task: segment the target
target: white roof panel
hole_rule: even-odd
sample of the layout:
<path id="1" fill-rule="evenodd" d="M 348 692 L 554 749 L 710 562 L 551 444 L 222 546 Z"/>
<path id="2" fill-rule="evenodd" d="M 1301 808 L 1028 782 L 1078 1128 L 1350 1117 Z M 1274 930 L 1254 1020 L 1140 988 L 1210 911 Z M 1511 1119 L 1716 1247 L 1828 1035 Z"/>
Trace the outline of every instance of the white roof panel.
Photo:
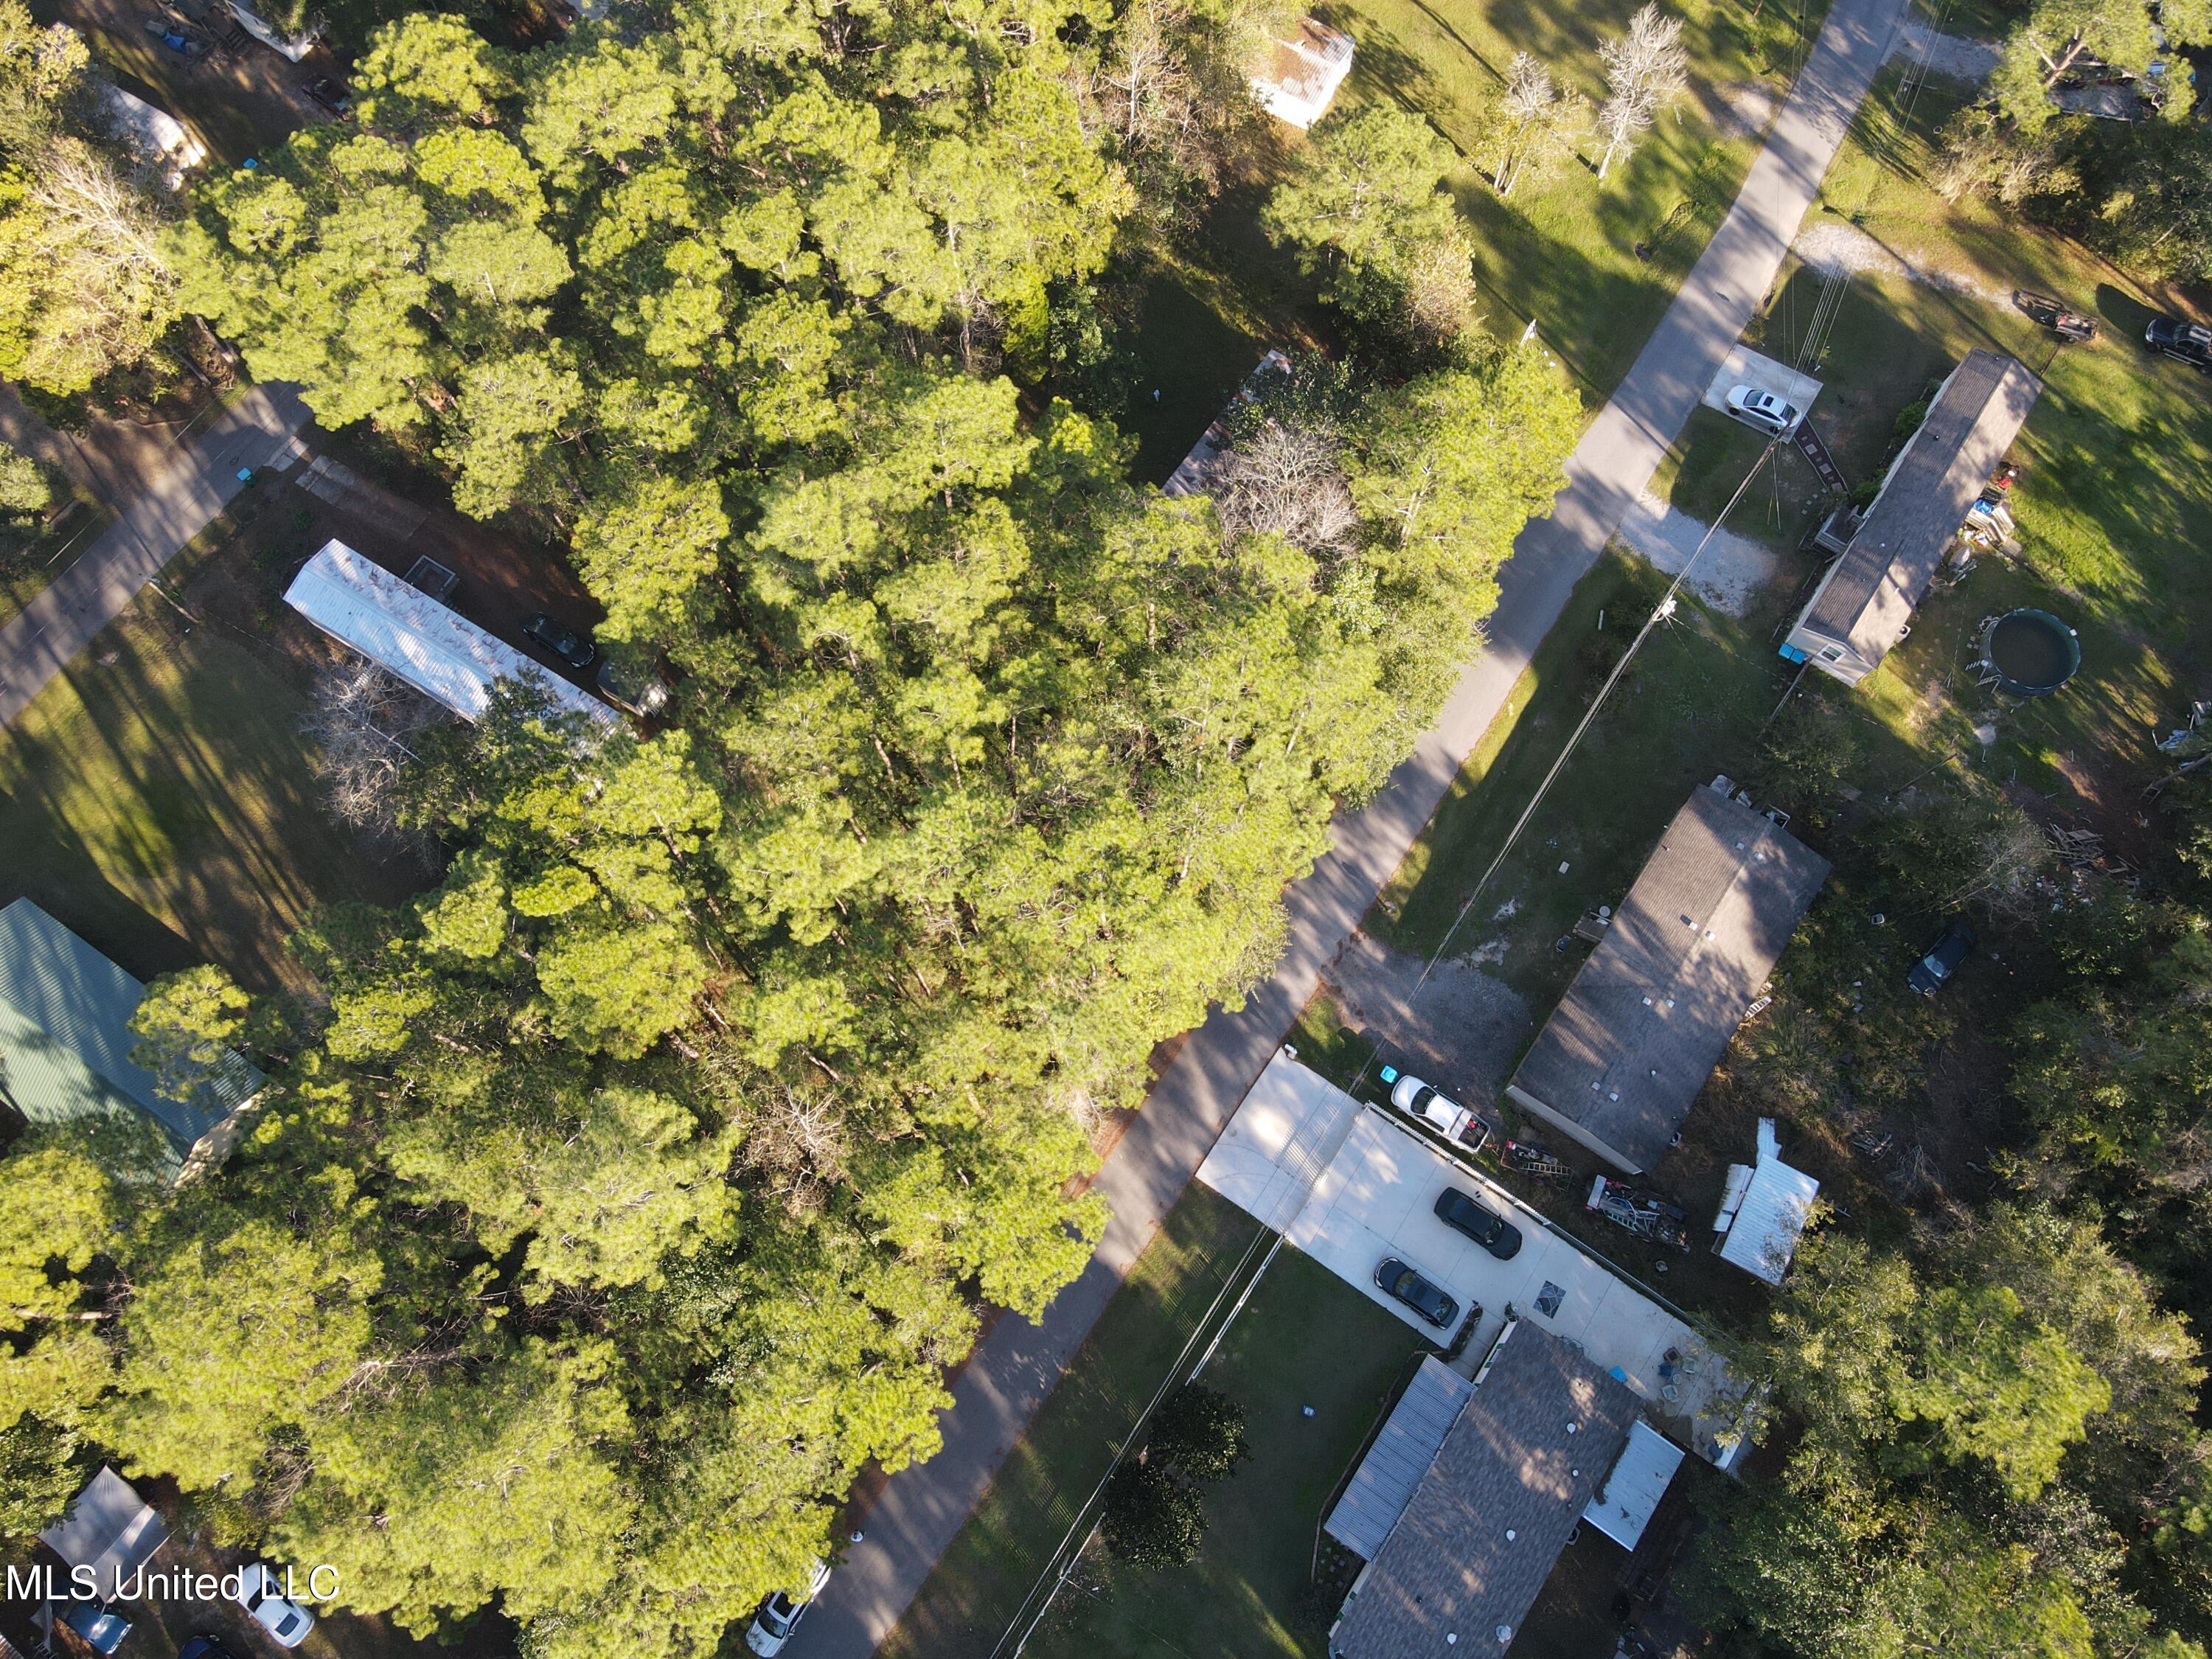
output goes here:
<path id="1" fill-rule="evenodd" d="M 1627 1443 L 1607 1480 L 1584 1508 L 1583 1518 L 1626 1548 L 1634 1550 L 1685 1455 L 1684 1451 L 1640 1419 L 1632 1425 Z"/>
<path id="2" fill-rule="evenodd" d="M 471 721 L 479 718 L 489 705 L 494 683 L 501 678 L 534 683 L 547 688 L 559 708 L 585 714 L 603 728 L 616 724 L 614 711 L 574 684 L 560 678 L 341 542 L 331 540 L 307 562 L 285 593 L 286 601 L 323 631 L 363 654 L 420 691 Z"/>
<path id="3" fill-rule="evenodd" d="M 1817 1179 L 1781 1162 L 1771 1119 L 1760 1121 L 1759 1158 L 1735 1218 L 1719 1248 L 1722 1257 L 1773 1285 L 1781 1284 L 1820 1188 Z"/>

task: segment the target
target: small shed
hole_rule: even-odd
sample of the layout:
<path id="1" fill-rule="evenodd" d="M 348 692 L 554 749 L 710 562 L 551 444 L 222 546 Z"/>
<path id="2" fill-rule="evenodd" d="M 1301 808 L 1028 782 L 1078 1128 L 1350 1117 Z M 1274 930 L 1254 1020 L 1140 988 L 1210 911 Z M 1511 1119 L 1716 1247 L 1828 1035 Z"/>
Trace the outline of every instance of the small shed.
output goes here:
<path id="1" fill-rule="evenodd" d="M 87 1569 L 94 1577 L 97 1595 L 103 1600 L 131 1599 L 124 1590 L 129 1580 L 149 1562 L 169 1536 L 169 1527 L 127 1482 L 105 1464 L 69 1504 L 62 1521 L 40 1534 L 40 1539 L 70 1570 Z"/>
<path id="2" fill-rule="evenodd" d="M 1635 1549 L 1686 1455 L 1681 1449 L 1640 1419 L 1632 1426 L 1628 1443 L 1605 1482 L 1584 1508 L 1583 1518 L 1626 1549 Z"/>
<path id="3" fill-rule="evenodd" d="M 619 723 L 614 710 L 572 684 L 550 672 L 442 604 L 339 541 L 331 540 L 307 561 L 285 592 L 285 600 L 314 625 L 460 716 L 475 721 L 489 705 L 495 683 L 504 678 L 536 684 L 550 694 L 557 709 L 585 715 L 603 730 Z"/>
<path id="4" fill-rule="evenodd" d="M 1781 1284 L 1820 1188 L 1819 1181 L 1781 1161 L 1775 1119 L 1761 1118 L 1759 1124 L 1757 1159 L 1753 1166 L 1730 1165 L 1722 1205 L 1714 1224 L 1720 1256 L 1772 1285 Z"/>
<path id="5" fill-rule="evenodd" d="M 1230 423 L 1238 407 L 1256 397 L 1270 376 L 1290 373 L 1290 360 L 1279 349 L 1270 349 L 1161 488 L 1170 498 L 1210 492 L 1215 468 L 1231 441 Z"/>
<path id="6" fill-rule="evenodd" d="M 1267 64 L 1254 77 L 1252 88 L 1264 106 L 1279 119 L 1302 130 L 1309 128 L 1327 112 L 1352 65 L 1355 43 L 1350 35 L 1307 15 L 1285 37 L 1272 41 Z"/>
<path id="7" fill-rule="evenodd" d="M 1907 634 L 1913 614 L 1978 499 L 2039 398 L 2042 382 L 2010 356 L 1977 348 L 1945 380 L 1923 422 L 1888 470 L 1877 496 L 1796 618 L 1779 654 L 1853 685 L 1866 677 Z"/>
<path id="8" fill-rule="evenodd" d="M 186 1103 L 164 1097 L 155 1077 L 130 1059 L 137 1041 L 129 1025 L 145 994 L 146 986 L 27 897 L 0 908 L 0 1098 L 33 1125 L 84 1122 L 124 1113 L 138 1113 L 160 1129 L 167 1152 L 163 1170 L 173 1180 L 190 1167 L 219 1162 L 230 1151 L 265 1082 L 258 1070 L 235 1054 Z"/>

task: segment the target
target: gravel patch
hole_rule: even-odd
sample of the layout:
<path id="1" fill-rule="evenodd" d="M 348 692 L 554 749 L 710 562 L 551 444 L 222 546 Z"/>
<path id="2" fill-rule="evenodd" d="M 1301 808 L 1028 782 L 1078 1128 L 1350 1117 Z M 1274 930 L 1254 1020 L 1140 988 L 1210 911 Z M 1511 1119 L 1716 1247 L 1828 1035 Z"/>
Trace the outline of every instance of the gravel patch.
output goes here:
<path id="1" fill-rule="evenodd" d="M 2001 48 L 1990 43 L 1935 33 L 1923 19 L 1909 20 L 1893 41 L 1887 62 L 1905 58 L 1924 63 L 1931 73 L 1977 86 L 1988 78 L 2001 60 Z"/>
<path id="2" fill-rule="evenodd" d="M 1988 288 L 1968 276 L 1923 265 L 1903 256 L 1846 221 L 1827 217 L 1814 224 L 1799 238 L 1793 250 L 1807 265 L 1824 271 L 1844 270 L 1898 276 L 1924 285 L 1941 288 L 2001 305 L 2008 301 L 2008 292 Z"/>
<path id="3" fill-rule="evenodd" d="M 1759 542 L 1723 530 L 1708 541 L 1685 586 L 1711 605 L 1735 617 L 1747 614 L 1760 591 L 1776 580 L 1784 565 L 1781 556 Z M 1680 512 L 1646 492 L 1631 507 L 1618 532 L 1620 539 L 1655 567 L 1671 574 L 1681 571 L 1707 532 L 1708 526 Z"/>
<path id="4" fill-rule="evenodd" d="M 1344 1023 L 1388 1045 L 1401 1065 L 1465 1103 L 1486 1108 L 1503 1087 L 1513 1060 L 1532 1030 L 1532 1018 L 1522 996 L 1481 969 L 1482 962 L 1503 959 L 1505 939 L 1487 939 L 1468 957 L 1440 963 L 1424 984 L 1422 958 L 1392 949 L 1362 932 L 1353 933 L 1325 976 Z"/>
<path id="5" fill-rule="evenodd" d="M 1731 129 L 1747 137 L 1761 137 L 1770 128 L 1784 104 L 1783 94 L 1764 81 L 1744 81 L 1723 84 L 1716 91 L 1723 113 L 1716 113 L 1716 125 L 1725 132 Z"/>

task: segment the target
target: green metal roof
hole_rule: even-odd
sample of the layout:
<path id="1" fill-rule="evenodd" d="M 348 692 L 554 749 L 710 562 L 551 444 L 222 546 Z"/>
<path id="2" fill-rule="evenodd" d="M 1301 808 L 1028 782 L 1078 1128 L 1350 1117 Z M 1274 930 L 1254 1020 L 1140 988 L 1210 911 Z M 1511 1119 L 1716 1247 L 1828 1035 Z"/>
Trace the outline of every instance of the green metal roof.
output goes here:
<path id="1" fill-rule="evenodd" d="M 211 1081 L 205 1103 L 182 1103 L 161 1095 L 155 1078 L 129 1059 L 137 1040 L 128 1024 L 145 994 L 145 986 L 26 897 L 0 908 L 0 1096 L 34 1125 L 81 1121 L 126 1110 L 139 1111 L 160 1127 L 179 1158 L 262 1089 L 264 1077 L 240 1058 Z"/>

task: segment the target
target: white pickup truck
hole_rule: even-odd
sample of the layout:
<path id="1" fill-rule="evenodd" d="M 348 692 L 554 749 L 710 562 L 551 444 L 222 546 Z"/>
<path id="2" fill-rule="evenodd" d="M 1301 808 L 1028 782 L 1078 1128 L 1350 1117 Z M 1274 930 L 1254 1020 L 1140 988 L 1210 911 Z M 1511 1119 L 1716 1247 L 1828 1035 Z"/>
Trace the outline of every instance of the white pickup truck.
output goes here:
<path id="1" fill-rule="evenodd" d="M 1390 1103 L 1397 1109 L 1473 1154 L 1480 1151 L 1489 1139 L 1492 1130 L 1488 1122 L 1474 1112 L 1456 1103 L 1422 1080 L 1385 1065 L 1378 1073 L 1382 1081 L 1391 1086 Z"/>

